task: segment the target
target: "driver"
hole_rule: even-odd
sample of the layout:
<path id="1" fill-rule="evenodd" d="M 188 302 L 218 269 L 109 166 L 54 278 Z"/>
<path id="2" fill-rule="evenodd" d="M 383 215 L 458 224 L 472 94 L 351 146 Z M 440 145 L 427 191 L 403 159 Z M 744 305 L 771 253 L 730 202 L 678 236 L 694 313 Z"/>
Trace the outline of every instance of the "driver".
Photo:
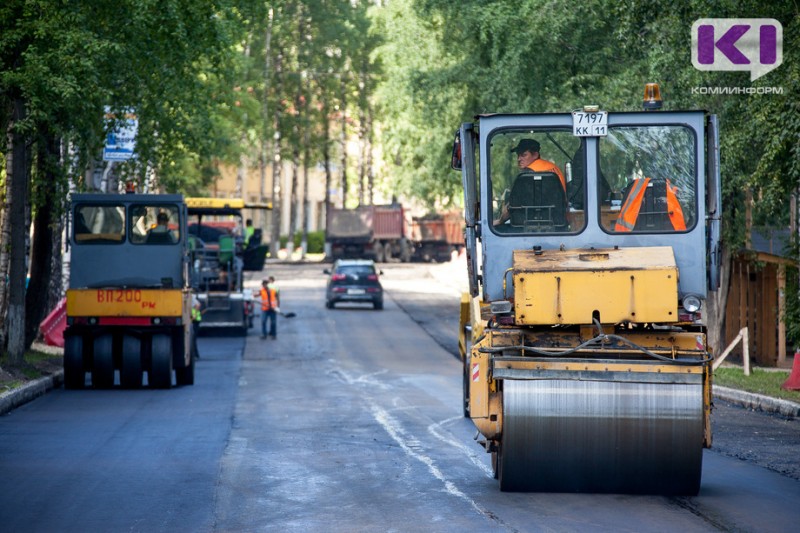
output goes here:
<path id="1" fill-rule="evenodd" d="M 517 154 L 517 162 L 520 172 L 515 179 L 515 183 L 528 170 L 535 172 L 550 172 L 556 174 L 559 179 L 565 195 L 566 195 L 566 181 L 559 167 L 552 162 L 541 158 L 540 155 L 540 143 L 534 139 L 521 139 L 515 147 L 509 151 Z M 508 206 L 508 201 L 504 198 L 503 204 L 500 216 L 492 223 L 496 226 L 505 223 L 510 217 Z"/>

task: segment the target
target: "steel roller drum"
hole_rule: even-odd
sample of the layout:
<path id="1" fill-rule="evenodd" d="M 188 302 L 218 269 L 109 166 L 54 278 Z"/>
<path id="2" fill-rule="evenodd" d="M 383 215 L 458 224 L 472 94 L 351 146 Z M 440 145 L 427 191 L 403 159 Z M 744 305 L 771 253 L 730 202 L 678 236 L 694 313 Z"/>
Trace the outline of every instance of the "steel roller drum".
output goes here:
<path id="1" fill-rule="evenodd" d="M 507 380 L 503 381 L 504 416 L 502 440 L 497 463 L 501 491 L 571 492 L 694 495 L 699 491 L 702 464 L 703 422 L 702 384 L 598 381 L 582 381 L 563 379 L 541 380 Z"/>

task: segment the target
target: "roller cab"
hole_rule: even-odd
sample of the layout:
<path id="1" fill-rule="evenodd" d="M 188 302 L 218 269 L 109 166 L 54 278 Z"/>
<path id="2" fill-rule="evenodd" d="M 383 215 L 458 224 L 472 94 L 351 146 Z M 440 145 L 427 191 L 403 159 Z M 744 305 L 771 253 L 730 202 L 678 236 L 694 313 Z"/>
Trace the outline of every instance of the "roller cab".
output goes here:
<path id="1" fill-rule="evenodd" d="M 480 431 L 479 441 L 489 453 L 502 491 L 586 492 L 691 495 L 700 491 L 703 448 L 710 446 L 711 360 L 704 321 L 707 292 L 716 289 L 719 201 L 715 119 L 701 112 L 609 113 L 591 110 L 584 113 L 481 116 L 458 131 L 453 154 L 454 167 L 461 169 L 465 191 L 466 246 L 471 292 L 462 299 L 460 344 L 464 367 L 464 411 Z M 526 148 L 544 161 L 528 166 Z M 579 128 L 579 121 L 596 121 L 597 128 Z"/>

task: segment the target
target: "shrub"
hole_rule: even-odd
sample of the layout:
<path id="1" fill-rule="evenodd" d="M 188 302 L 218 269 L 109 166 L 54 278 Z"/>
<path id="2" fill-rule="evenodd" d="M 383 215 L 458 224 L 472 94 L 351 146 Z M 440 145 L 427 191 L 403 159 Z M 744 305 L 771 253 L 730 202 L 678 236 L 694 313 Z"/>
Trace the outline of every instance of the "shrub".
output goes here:
<path id="1" fill-rule="evenodd" d="M 325 233 L 323 230 L 309 232 L 307 237 L 308 241 L 308 246 L 307 253 L 323 253 L 324 249 Z M 296 232 L 293 240 L 295 249 L 300 248 L 302 237 L 302 232 Z M 288 241 L 288 236 L 284 235 L 280 237 L 280 244 L 281 248 L 285 248 Z"/>

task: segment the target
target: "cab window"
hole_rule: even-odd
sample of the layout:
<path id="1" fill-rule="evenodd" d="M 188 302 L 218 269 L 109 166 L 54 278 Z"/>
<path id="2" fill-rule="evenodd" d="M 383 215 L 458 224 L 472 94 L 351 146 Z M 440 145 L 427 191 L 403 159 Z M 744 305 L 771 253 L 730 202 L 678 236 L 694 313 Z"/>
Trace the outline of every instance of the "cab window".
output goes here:
<path id="1" fill-rule="evenodd" d="M 570 129 L 548 129 L 502 130 L 492 135 L 489 140 L 489 165 L 492 231 L 502 234 L 556 233 L 573 233 L 582 230 L 585 225 L 584 211 L 586 162 L 585 143 L 581 138 L 573 136 Z"/>
<path id="2" fill-rule="evenodd" d="M 125 211 L 122 205 L 90 205 L 84 204 L 76 207 L 74 212 L 73 227 L 74 240 L 76 244 L 111 244 L 123 242 L 125 233 Z"/>
<path id="3" fill-rule="evenodd" d="M 155 244 L 160 245 L 177 243 L 180 239 L 180 221 L 178 208 L 173 205 L 135 205 L 130 208 L 131 214 L 131 242 L 135 244 Z"/>
<path id="4" fill-rule="evenodd" d="M 608 233 L 669 233 L 685 231 L 692 228 L 696 222 L 697 214 L 695 139 L 691 129 L 681 126 L 644 126 L 640 127 L 610 127 L 607 137 L 600 137 L 599 148 L 600 171 L 611 188 L 610 200 L 607 204 L 600 198 L 601 225 Z"/>

